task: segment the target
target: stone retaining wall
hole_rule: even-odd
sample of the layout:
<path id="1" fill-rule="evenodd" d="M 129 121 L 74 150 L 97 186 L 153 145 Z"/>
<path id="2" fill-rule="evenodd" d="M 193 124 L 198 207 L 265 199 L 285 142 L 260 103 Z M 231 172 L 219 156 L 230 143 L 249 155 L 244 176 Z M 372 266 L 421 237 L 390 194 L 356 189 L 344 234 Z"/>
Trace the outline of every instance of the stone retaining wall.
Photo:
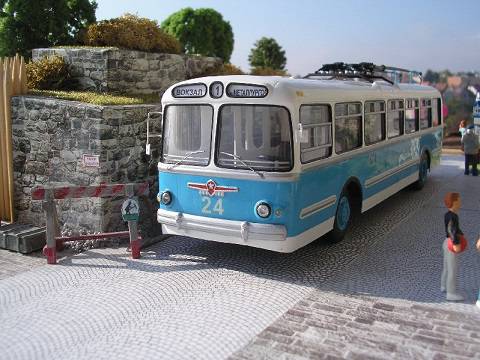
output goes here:
<path id="1" fill-rule="evenodd" d="M 50 98 L 26 96 L 19 96 L 12 99 L 12 111 L 15 189 L 15 208 L 18 221 L 41 226 L 45 221 L 40 201 L 32 201 L 30 193 L 32 188 L 38 185 L 93 185 L 103 183 L 120 183 L 149 181 L 151 185 L 151 201 L 140 201 L 143 213 L 141 215 L 147 227 L 155 223 L 155 207 L 157 167 L 159 152 L 159 142 L 152 144 L 153 153 L 151 157 L 145 155 L 146 131 L 146 116 L 149 111 L 160 111 L 160 105 L 102 106 Z M 125 228 L 120 216 L 120 206 L 124 199 L 90 199 L 58 201 L 60 212 L 59 216 L 66 232 L 85 232 L 110 231 Z M 84 154 L 99 156 L 100 167 L 85 167 L 82 160 Z M 154 131 L 159 131 L 160 121 L 156 121 Z"/>
<path id="2" fill-rule="evenodd" d="M 58 55 L 64 58 L 69 65 L 78 90 L 86 90 L 102 92 L 117 92 L 133 94 L 146 94 L 157 93 L 161 95 L 168 87 L 177 82 L 187 79 L 200 76 L 206 72 L 215 68 L 222 64 L 222 60 L 218 58 L 171 54 L 151 53 L 113 48 L 47 48 L 47 49 L 33 49 L 33 61 L 46 56 Z"/>

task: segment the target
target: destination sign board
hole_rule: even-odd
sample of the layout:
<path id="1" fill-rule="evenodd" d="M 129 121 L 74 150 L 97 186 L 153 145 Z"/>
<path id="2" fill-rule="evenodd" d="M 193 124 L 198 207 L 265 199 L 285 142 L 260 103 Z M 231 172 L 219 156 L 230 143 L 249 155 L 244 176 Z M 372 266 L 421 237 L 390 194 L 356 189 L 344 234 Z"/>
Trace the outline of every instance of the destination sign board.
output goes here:
<path id="1" fill-rule="evenodd" d="M 207 87 L 205 84 L 201 83 L 195 83 L 197 84 L 192 84 L 180 85 L 173 88 L 172 92 L 172 96 L 176 98 L 200 98 L 205 96 L 207 92 Z"/>
<path id="2" fill-rule="evenodd" d="M 264 86 L 260 85 L 242 84 L 236 83 L 232 83 L 227 86 L 227 92 L 226 90 L 228 96 L 234 98 L 261 98 L 266 97 L 268 93 L 268 89 Z"/>

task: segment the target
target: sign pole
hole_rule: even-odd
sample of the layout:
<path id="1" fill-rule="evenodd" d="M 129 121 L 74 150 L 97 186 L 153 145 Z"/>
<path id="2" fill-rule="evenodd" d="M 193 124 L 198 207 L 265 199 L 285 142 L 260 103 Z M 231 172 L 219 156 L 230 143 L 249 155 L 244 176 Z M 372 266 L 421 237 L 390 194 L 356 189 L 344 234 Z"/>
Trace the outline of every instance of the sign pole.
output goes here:
<path id="1" fill-rule="evenodd" d="M 56 256 L 56 242 L 55 237 L 56 233 L 55 214 L 56 208 L 55 210 L 54 196 L 53 189 L 45 189 L 45 200 L 43 203 L 43 208 L 45 212 L 46 218 L 46 245 L 43 250 L 43 254 L 47 257 L 47 264 L 56 264 L 57 257 Z"/>
<path id="2" fill-rule="evenodd" d="M 140 246 L 141 248 L 140 240 L 138 235 L 138 231 L 137 224 L 138 218 L 130 220 L 126 215 L 123 219 L 127 219 L 130 236 L 130 240 L 132 259 L 136 259 L 140 258 Z M 130 201 L 134 201 L 137 205 L 137 211 L 139 211 L 138 207 L 138 203 L 133 199 L 134 193 L 133 186 L 130 184 L 126 186 L 126 194 L 128 198 L 126 202 Z M 122 206 L 122 213 L 124 216 L 123 212 L 126 206 Z"/>

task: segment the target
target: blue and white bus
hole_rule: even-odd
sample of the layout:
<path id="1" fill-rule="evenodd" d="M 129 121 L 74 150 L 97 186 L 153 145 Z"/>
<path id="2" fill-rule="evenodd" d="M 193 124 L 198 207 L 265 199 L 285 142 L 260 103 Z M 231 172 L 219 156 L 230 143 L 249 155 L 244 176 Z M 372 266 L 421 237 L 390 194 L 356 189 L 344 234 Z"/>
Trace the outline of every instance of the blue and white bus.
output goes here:
<path id="1" fill-rule="evenodd" d="M 372 73 L 336 72 L 330 70 L 299 79 L 278 77 L 238 76 L 220 76 L 199 78 L 178 83 L 168 89 L 162 98 L 163 128 L 163 147 L 159 165 L 159 208 L 156 216 L 165 234 L 175 234 L 213 241 L 245 245 L 280 252 L 292 252 L 326 234 L 333 241 L 341 240 L 348 228 L 354 211 L 364 212 L 409 185 L 422 188 L 432 167 L 439 162 L 442 139 L 441 96 L 435 88 L 414 84 L 397 83 Z"/>

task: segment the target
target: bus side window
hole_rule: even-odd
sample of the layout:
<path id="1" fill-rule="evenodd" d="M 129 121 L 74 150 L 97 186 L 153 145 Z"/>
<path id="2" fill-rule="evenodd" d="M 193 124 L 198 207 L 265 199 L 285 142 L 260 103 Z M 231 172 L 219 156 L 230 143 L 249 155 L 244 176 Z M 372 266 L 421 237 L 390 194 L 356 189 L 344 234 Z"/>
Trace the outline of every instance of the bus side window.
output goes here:
<path id="1" fill-rule="evenodd" d="M 307 142 L 302 142 L 300 147 L 301 149 L 301 163 L 307 163 L 316 160 L 329 157 L 332 153 L 332 122 L 331 109 L 329 105 L 302 105 L 300 108 L 300 121 L 302 124 L 303 131 L 307 133 Z"/>
<path id="2" fill-rule="evenodd" d="M 405 120 L 405 133 L 407 134 L 412 133 L 416 131 L 418 131 L 418 120 L 419 116 L 418 107 L 418 100 L 414 99 L 407 99 L 406 101 L 407 107 L 406 105 Z"/>
<path id="3" fill-rule="evenodd" d="M 432 100 L 431 112 L 432 114 L 432 126 L 437 126 L 441 124 L 441 112 L 440 114 L 441 109 L 440 105 L 441 103 L 439 99 L 437 98 L 433 99 Z"/>
<path id="4" fill-rule="evenodd" d="M 387 126 L 388 138 L 393 138 L 404 134 L 404 119 L 405 115 L 404 106 L 404 100 L 389 100 L 387 110 Z"/>
<path id="5" fill-rule="evenodd" d="M 432 111 L 431 100 L 429 99 L 421 99 L 420 104 L 421 104 L 420 109 L 420 129 L 426 129 L 432 126 Z"/>
<path id="6" fill-rule="evenodd" d="M 385 105 L 385 101 L 367 101 L 364 106 L 364 110 L 365 144 L 368 145 L 374 144 L 383 140 L 386 138 L 386 126 Z"/>
<path id="7" fill-rule="evenodd" d="M 337 154 L 343 153 L 349 151 L 362 147 L 362 104 L 358 102 L 352 103 L 343 103 L 335 104 L 335 150 Z"/>

